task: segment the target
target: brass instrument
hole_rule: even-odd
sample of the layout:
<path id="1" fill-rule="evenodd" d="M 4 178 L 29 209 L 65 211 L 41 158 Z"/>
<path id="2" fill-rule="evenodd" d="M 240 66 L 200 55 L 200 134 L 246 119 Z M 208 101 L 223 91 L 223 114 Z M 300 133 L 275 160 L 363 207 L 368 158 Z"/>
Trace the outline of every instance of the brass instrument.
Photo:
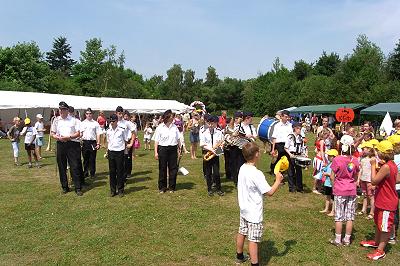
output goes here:
<path id="1" fill-rule="evenodd" d="M 236 146 L 240 149 L 242 149 L 244 145 L 252 141 L 256 141 L 252 138 L 249 138 L 245 137 L 245 133 L 240 131 L 241 130 L 237 130 L 230 134 L 226 134 L 224 140 L 225 138 L 225 146 Z"/>
<path id="2" fill-rule="evenodd" d="M 224 145 L 225 140 L 223 139 L 215 144 L 212 151 L 207 151 L 207 153 L 203 156 L 203 160 L 205 161 L 209 161 L 210 160 L 216 156 L 218 156 L 222 154 L 223 153 L 217 152 L 219 148 L 221 150 Z"/>

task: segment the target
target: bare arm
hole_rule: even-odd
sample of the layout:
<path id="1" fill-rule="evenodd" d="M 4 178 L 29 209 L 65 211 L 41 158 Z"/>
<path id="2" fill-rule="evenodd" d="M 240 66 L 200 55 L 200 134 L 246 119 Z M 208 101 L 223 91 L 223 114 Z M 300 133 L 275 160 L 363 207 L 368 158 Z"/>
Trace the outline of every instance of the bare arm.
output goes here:
<path id="1" fill-rule="evenodd" d="M 274 183 L 272 187 L 271 186 L 271 190 L 266 193 L 265 194 L 269 196 L 271 196 L 278 190 L 283 179 L 283 177 L 282 173 L 279 172 L 275 174 L 275 176 L 276 178 Z"/>
<path id="2" fill-rule="evenodd" d="M 371 184 L 375 186 L 379 184 L 383 179 L 390 175 L 390 170 L 389 166 L 385 164 L 385 165 L 382 166 L 378 172 L 379 173 L 373 172 L 372 173 L 371 180 Z"/>

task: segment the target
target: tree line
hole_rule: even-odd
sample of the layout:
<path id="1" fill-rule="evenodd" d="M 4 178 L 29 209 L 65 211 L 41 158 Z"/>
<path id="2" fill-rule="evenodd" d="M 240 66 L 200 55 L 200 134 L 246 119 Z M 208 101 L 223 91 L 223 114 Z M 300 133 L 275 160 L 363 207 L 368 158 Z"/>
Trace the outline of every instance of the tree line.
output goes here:
<path id="1" fill-rule="evenodd" d="M 71 59 L 72 49 L 66 37 L 61 36 L 54 39 L 51 51 L 42 52 L 36 42 L 22 42 L 9 47 L 0 47 L 0 90 L 34 91 L 39 92 L 71 94 L 76 95 L 134 98 L 172 99 L 189 104 L 197 99 L 206 104 L 208 111 L 228 110 L 232 111 L 242 109 L 252 111 L 257 115 L 272 114 L 278 110 L 292 106 L 340 103 L 364 103 L 369 105 L 381 102 L 393 102 L 400 101 L 400 40 L 388 55 L 384 55 L 381 49 L 364 35 L 357 37 L 357 43 L 352 53 L 340 58 L 338 54 L 323 52 L 316 62 L 295 61 L 292 70 L 285 67 L 277 56 L 271 70 L 254 78 L 244 80 L 228 77 L 220 78 L 215 68 L 209 65 L 205 78 L 195 77 L 195 71 L 182 68 L 181 64 L 174 64 L 164 75 L 155 75 L 146 79 L 139 73 L 125 66 L 125 53 L 118 51 L 116 46 L 104 47 L 100 38 L 87 39 L 85 50 L 81 51 L 78 62 Z"/>

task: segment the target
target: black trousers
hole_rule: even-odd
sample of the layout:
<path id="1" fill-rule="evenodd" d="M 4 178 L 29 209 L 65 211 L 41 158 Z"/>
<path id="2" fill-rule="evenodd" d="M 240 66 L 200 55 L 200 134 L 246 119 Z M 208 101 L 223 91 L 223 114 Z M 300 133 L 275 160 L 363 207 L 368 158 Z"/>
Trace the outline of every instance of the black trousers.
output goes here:
<path id="1" fill-rule="evenodd" d="M 285 144 L 286 143 L 280 142 L 275 144 L 275 149 L 277 150 L 278 154 L 278 156 L 275 162 L 275 163 L 271 163 L 270 167 L 271 171 L 272 174 L 274 171 L 275 166 L 277 162 L 281 159 L 282 156 L 287 156 L 288 160 L 290 158 L 288 154 L 287 153 L 284 148 Z"/>
<path id="2" fill-rule="evenodd" d="M 97 143 L 96 140 L 83 140 L 82 151 L 83 163 L 83 167 L 84 177 L 88 176 L 90 174 L 91 177 L 94 177 L 96 170 L 96 161 L 97 151 L 95 148 Z"/>
<path id="3" fill-rule="evenodd" d="M 222 190 L 221 189 L 220 170 L 219 157 L 217 156 L 216 156 L 208 161 L 203 160 L 204 177 L 205 176 L 206 177 L 207 187 L 208 191 L 211 191 L 213 182 L 215 182 L 216 187 L 217 191 L 218 191 Z"/>
<path id="4" fill-rule="evenodd" d="M 172 191 L 176 190 L 177 166 L 177 158 L 178 154 L 177 149 L 177 145 L 173 146 L 158 146 L 159 176 L 158 185 L 159 191 L 166 191 L 167 187 Z M 167 184 L 167 169 L 168 171 L 168 187 Z"/>
<path id="5" fill-rule="evenodd" d="M 116 193 L 118 190 L 118 193 L 123 193 L 124 189 L 124 180 L 125 182 L 124 175 L 124 150 L 120 151 L 112 151 L 108 150 L 109 173 L 110 177 L 110 189 L 111 193 Z"/>
<path id="6" fill-rule="evenodd" d="M 303 186 L 302 171 L 302 167 L 299 166 L 295 164 L 295 160 L 294 158 L 290 158 L 289 163 L 288 175 L 288 179 L 289 191 L 295 191 L 295 190 L 299 191 L 303 191 Z"/>
<path id="7" fill-rule="evenodd" d="M 133 166 L 132 158 L 133 152 L 133 148 L 132 146 L 129 150 L 128 148 L 128 153 L 126 154 L 124 154 L 124 178 L 126 178 L 131 175 Z"/>
<path id="8" fill-rule="evenodd" d="M 59 170 L 60 182 L 63 189 L 68 189 L 67 168 L 67 161 L 70 167 L 70 171 L 75 188 L 75 190 L 81 190 L 81 175 L 80 171 L 81 169 L 81 165 L 79 165 L 81 156 L 80 147 L 80 143 L 71 141 L 63 142 L 57 141 L 57 152 L 56 157 Z"/>
<path id="9" fill-rule="evenodd" d="M 231 167 L 231 154 L 230 149 L 224 149 L 224 161 L 225 171 L 225 175 L 227 179 L 232 179 Z"/>
<path id="10" fill-rule="evenodd" d="M 235 186 L 237 186 L 238 178 L 239 171 L 241 166 L 245 163 L 245 160 L 242 153 L 242 150 L 240 149 L 236 146 L 232 146 L 231 151 L 231 173 Z"/>

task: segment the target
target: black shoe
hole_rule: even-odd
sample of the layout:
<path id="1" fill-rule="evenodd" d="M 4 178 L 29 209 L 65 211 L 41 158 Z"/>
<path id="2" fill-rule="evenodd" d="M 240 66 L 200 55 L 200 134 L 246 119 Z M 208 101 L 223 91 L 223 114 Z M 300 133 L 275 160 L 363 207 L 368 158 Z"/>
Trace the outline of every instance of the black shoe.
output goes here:
<path id="1" fill-rule="evenodd" d="M 124 197 L 124 192 L 122 191 L 123 192 L 119 192 L 118 195 L 120 198 L 123 197 Z"/>
<path id="2" fill-rule="evenodd" d="M 220 196 L 224 196 L 225 194 L 223 191 L 219 190 L 218 189 L 217 194 Z"/>
<path id="3" fill-rule="evenodd" d="M 95 179 L 96 177 L 96 175 L 91 175 L 90 177 L 91 179 Z"/>
<path id="4" fill-rule="evenodd" d="M 81 190 L 79 189 L 80 190 L 76 190 L 76 195 L 79 196 L 83 196 L 83 194 Z"/>
<path id="5" fill-rule="evenodd" d="M 289 189 L 289 192 L 292 193 L 296 193 L 296 190 L 292 189 Z"/>
<path id="6" fill-rule="evenodd" d="M 214 195 L 212 191 L 208 191 L 208 196 L 210 196 L 210 197 Z"/>
<path id="7" fill-rule="evenodd" d="M 88 177 L 90 175 L 87 173 L 88 172 L 84 173 L 84 177 Z"/>
<path id="8" fill-rule="evenodd" d="M 62 194 L 65 194 L 69 192 L 70 191 L 69 188 L 63 188 L 62 190 Z"/>
<path id="9" fill-rule="evenodd" d="M 114 192 L 110 192 L 110 197 L 112 197 L 116 196 L 116 193 Z"/>
<path id="10" fill-rule="evenodd" d="M 127 178 L 133 177 L 132 176 L 132 174 L 127 174 Z"/>

